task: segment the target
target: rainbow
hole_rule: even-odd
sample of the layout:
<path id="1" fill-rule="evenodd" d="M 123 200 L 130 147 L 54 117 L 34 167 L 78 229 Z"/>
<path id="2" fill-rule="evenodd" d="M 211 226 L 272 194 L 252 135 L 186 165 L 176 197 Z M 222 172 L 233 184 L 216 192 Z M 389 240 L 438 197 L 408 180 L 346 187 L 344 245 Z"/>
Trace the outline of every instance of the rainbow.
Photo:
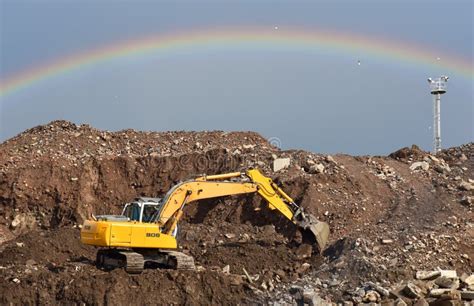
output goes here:
<path id="1" fill-rule="evenodd" d="M 344 33 L 324 30 L 320 31 L 298 28 L 250 28 L 230 28 L 218 30 L 200 30 L 163 34 L 120 42 L 100 47 L 80 53 L 74 54 L 22 71 L 0 80 L 0 97 L 15 93 L 32 85 L 49 78 L 62 75 L 103 61 L 133 56 L 142 56 L 155 53 L 173 53 L 182 50 L 198 50 L 202 48 L 237 48 L 248 47 L 297 50 L 323 50 L 353 54 L 366 54 L 386 58 L 392 61 L 399 61 L 418 66 L 441 68 L 447 73 L 451 72 L 469 78 L 473 77 L 473 60 L 445 54 L 434 53 L 426 48 L 412 44 L 380 38 L 361 36 L 351 33 Z"/>

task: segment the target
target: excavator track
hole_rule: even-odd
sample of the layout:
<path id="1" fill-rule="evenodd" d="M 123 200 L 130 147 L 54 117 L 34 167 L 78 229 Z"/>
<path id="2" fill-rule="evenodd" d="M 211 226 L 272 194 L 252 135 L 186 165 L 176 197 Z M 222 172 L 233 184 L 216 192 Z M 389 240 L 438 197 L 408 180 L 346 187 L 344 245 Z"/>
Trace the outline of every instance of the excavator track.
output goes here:
<path id="1" fill-rule="evenodd" d="M 130 251 L 122 251 L 119 253 L 126 257 L 125 268 L 125 270 L 129 273 L 134 274 L 138 274 L 142 272 L 143 271 L 145 262 L 144 257 L 142 254 Z"/>
<path id="2" fill-rule="evenodd" d="M 142 254 L 135 252 L 126 250 L 107 249 L 103 250 L 99 250 L 97 254 L 96 261 L 97 267 L 102 268 L 109 270 L 117 268 L 124 268 L 128 273 L 135 274 L 141 273 L 143 271 L 145 262 L 144 257 Z"/>
<path id="3" fill-rule="evenodd" d="M 194 259 L 193 257 L 177 251 L 176 251 L 163 250 L 159 252 L 166 254 L 168 258 L 168 263 L 170 267 L 171 268 L 179 270 L 195 270 L 195 266 Z"/>
<path id="4" fill-rule="evenodd" d="M 194 258 L 193 257 L 177 251 L 167 250 L 137 252 L 132 250 L 106 249 L 97 251 L 96 264 L 98 268 L 103 268 L 107 270 L 111 270 L 117 268 L 124 268 L 129 274 L 138 274 L 143 271 L 147 262 L 150 263 L 158 264 L 167 268 L 179 270 L 194 270 L 195 268 Z"/>

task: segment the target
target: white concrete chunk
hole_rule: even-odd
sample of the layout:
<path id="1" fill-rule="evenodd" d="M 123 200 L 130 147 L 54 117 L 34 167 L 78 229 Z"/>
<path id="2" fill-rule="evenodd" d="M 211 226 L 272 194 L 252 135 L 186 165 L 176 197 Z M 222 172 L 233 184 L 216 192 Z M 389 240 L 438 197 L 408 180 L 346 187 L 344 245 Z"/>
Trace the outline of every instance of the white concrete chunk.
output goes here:
<path id="1" fill-rule="evenodd" d="M 440 275 L 443 276 L 447 278 L 457 278 L 457 274 L 456 270 L 440 270 L 438 271 L 442 274 Z"/>
<path id="2" fill-rule="evenodd" d="M 290 158 L 278 158 L 273 161 L 273 171 L 276 172 L 288 167 L 290 164 Z"/>

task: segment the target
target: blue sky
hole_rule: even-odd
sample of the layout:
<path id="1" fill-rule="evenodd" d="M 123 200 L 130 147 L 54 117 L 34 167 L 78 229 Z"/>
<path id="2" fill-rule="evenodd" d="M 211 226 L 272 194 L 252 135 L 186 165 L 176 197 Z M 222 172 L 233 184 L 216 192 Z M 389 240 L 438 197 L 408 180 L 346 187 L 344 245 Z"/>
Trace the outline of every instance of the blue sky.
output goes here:
<path id="1" fill-rule="evenodd" d="M 123 58 L 101 63 L 42 81 L 11 95 L 0 97 L 1 111 L 0 140 L 5 140 L 30 127 L 59 118 L 89 124 L 102 129 L 115 130 L 130 128 L 149 130 L 254 130 L 268 137 L 278 137 L 284 149 L 300 148 L 318 152 L 362 154 L 385 154 L 414 143 L 430 151 L 432 140 L 432 103 L 426 78 L 448 73 L 450 77 L 448 93 L 442 99 L 442 131 L 443 147 L 474 141 L 473 80 L 452 72 L 385 58 L 374 57 L 361 51 L 341 53 L 257 49 L 253 50 L 235 48 L 222 50 L 186 50 L 161 57 L 150 55 L 137 58 Z M 465 1 L 219 1 L 0 1 L 0 77 L 4 79 L 16 72 L 71 54 L 79 53 L 115 42 L 164 33 L 197 29 L 216 29 L 224 27 L 253 26 L 273 28 L 298 27 L 317 30 L 324 29 L 416 44 L 433 51 L 469 59 L 473 64 L 473 1 Z"/>

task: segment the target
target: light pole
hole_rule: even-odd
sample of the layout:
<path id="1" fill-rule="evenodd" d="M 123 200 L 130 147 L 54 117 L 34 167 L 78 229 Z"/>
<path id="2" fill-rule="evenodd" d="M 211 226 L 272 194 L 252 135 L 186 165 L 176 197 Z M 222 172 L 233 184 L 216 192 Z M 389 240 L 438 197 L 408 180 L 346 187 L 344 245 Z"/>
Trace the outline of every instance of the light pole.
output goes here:
<path id="1" fill-rule="evenodd" d="M 441 124 L 440 126 L 441 121 L 440 114 L 441 110 L 440 107 L 441 95 L 446 93 L 447 86 L 446 84 L 449 78 L 449 77 L 445 76 L 441 76 L 441 77 L 433 79 L 428 77 L 428 81 L 430 84 L 431 93 L 433 96 L 433 153 L 435 154 L 441 151 Z"/>

